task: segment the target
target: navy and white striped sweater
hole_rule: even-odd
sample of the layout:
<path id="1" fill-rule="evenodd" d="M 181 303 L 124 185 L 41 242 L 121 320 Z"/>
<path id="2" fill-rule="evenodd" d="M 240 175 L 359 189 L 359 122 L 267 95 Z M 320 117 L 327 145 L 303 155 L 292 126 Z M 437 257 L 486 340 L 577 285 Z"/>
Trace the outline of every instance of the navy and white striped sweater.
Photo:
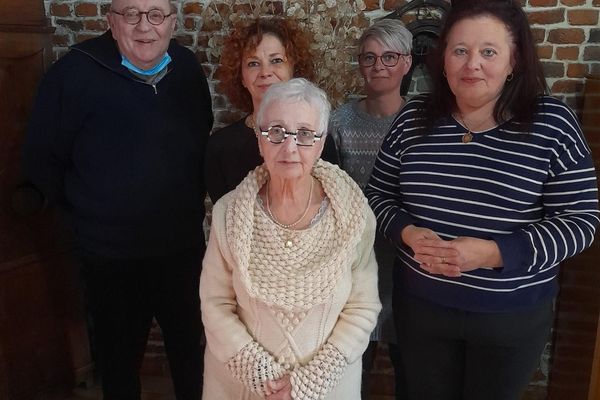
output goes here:
<path id="1" fill-rule="evenodd" d="M 556 294 L 559 263 L 590 246 L 599 220 L 596 177 L 591 156 L 576 117 L 566 105 L 552 97 L 541 97 L 531 132 L 522 133 L 518 124 L 508 122 L 487 131 L 475 134 L 471 143 L 462 143 L 461 139 L 466 130 L 454 118 L 449 118 L 431 131 L 425 127 L 425 121 L 417 116 L 427 99 L 424 95 L 408 102 L 392 126 L 380 149 L 366 192 L 369 202 L 375 213 L 380 231 L 397 243 L 398 256 L 396 262 L 400 278 L 398 282 L 407 292 L 427 300 L 450 307 L 478 312 L 499 312 L 526 309 Z M 400 231 L 409 224 L 429 228 L 445 239 L 467 236 L 496 240 L 503 258 L 503 269 L 477 269 L 463 274 L 458 278 L 433 275 L 421 269 L 412 257 L 412 250 L 400 241 Z"/>

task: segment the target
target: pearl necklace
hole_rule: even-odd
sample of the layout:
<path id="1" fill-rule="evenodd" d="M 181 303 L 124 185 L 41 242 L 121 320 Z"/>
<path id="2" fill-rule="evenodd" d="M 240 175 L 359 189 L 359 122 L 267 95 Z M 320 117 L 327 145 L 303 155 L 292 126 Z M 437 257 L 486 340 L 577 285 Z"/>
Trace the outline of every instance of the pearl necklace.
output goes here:
<path id="1" fill-rule="evenodd" d="M 269 197 L 269 181 L 267 181 L 266 186 L 266 208 L 267 212 L 272 220 L 279 226 L 287 229 L 295 227 L 297 225 L 305 218 L 309 211 L 312 197 L 314 184 L 314 179 L 311 175 L 311 184 L 307 204 L 305 209 L 303 213 L 298 220 L 292 223 L 288 224 L 284 224 L 278 221 L 275 217 L 270 208 Z"/>

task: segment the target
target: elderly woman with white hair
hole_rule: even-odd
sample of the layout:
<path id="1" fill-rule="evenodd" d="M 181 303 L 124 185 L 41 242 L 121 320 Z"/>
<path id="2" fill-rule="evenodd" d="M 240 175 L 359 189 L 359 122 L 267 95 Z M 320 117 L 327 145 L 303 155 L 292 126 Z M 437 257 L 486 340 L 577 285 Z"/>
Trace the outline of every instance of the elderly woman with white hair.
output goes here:
<path id="1" fill-rule="evenodd" d="M 320 159 L 327 128 L 330 106 L 324 92 L 305 79 L 298 78 L 271 86 L 257 112 L 256 135 L 264 163 L 249 174 L 236 189 L 223 197 L 214 206 L 210 238 L 201 276 L 200 294 L 207 341 L 205 357 L 204 399 L 360 399 L 361 356 L 367 345 L 381 307 L 377 289 L 377 267 L 373 250 L 375 219 L 358 185 L 341 169 Z"/>

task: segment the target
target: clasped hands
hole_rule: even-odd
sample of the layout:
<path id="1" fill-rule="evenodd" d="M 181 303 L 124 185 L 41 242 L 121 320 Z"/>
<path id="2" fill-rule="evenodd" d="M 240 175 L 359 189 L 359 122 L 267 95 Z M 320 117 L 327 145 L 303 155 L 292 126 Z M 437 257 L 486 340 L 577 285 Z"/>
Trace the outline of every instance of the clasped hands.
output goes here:
<path id="1" fill-rule="evenodd" d="M 432 230 L 425 228 L 409 225 L 404 228 L 401 233 L 401 240 L 414 251 L 414 259 L 419 262 L 421 268 L 432 274 L 438 274 L 450 277 L 460 277 L 461 273 L 480 268 L 492 269 L 502 266 L 502 258 L 498 247 L 495 241 L 469 237 L 461 237 L 451 240 L 443 240 Z"/>
<path id="2" fill-rule="evenodd" d="M 286 374 L 281 378 L 277 380 L 271 380 L 267 381 L 267 395 L 266 400 L 292 400 L 291 393 L 291 386 L 290 375 Z"/>

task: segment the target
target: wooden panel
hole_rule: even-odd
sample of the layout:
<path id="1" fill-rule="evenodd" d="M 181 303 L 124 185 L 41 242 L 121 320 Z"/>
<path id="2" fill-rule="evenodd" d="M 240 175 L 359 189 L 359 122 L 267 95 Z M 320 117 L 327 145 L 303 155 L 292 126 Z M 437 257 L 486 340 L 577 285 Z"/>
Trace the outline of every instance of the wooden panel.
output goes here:
<path id="1" fill-rule="evenodd" d="M 600 174 L 600 125 L 598 124 L 600 121 L 600 75 L 591 75 L 586 77 L 583 117 L 583 128 L 593 153 L 597 170 Z M 600 400 L 600 312 L 596 312 L 596 324 L 595 349 L 593 352 L 592 367 L 589 380 L 588 400 Z M 598 279 L 595 284 L 600 287 L 600 279 Z"/>
<path id="2" fill-rule="evenodd" d="M 14 211 L 13 192 L 24 181 L 20 167 L 22 147 L 28 119 L 39 82 L 51 61 L 51 34 L 54 30 L 47 27 L 42 0 L 0 0 L 0 400 L 39 400 L 64 399 L 75 381 L 87 380 L 92 369 L 81 289 L 76 268 L 68 254 L 71 245 L 53 212 L 45 212 L 25 217 Z"/>
<path id="3" fill-rule="evenodd" d="M 43 2 L 38 0 L 0 0 L 0 25 L 20 25 L 41 26 L 46 25 L 46 20 Z"/>
<path id="4" fill-rule="evenodd" d="M 598 326 L 596 334 L 596 344 L 594 353 L 592 370 L 589 388 L 588 400 L 600 400 L 600 315 L 599 313 L 597 324 Z"/>
<path id="5" fill-rule="evenodd" d="M 67 391 L 72 384 L 73 376 L 64 324 L 66 315 L 63 310 L 67 310 L 63 295 L 57 290 L 63 285 L 62 281 L 74 282 L 67 270 L 66 263 L 35 260 L 8 271 L 0 272 L 0 327 L 0 343 L 2 343 L 5 364 L 4 379 L 0 384 L 4 391 L 1 399 L 32 399 L 41 393 L 59 390 Z"/>
<path id="6" fill-rule="evenodd" d="M 0 224 L 3 228 L 0 232 L 0 263 L 19 259 L 28 255 L 42 251 L 50 251 L 44 243 L 36 238 L 51 238 L 55 235 L 50 232 L 53 224 L 49 215 L 40 216 L 34 220 L 16 215 L 11 208 L 12 196 L 17 185 L 23 181 L 20 169 L 20 157 L 27 121 L 39 81 L 49 62 L 48 45 L 49 38 L 42 34 L 2 33 L 0 37 L 0 115 L 2 122 L 2 128 L 0 134 L 0 205 Z"/>
<path id="7" fill-rule="evenodd" d="M 598 346 L 598 317 L 600 310 L 600 270 L 597 265 L 600 259 L 600 232 L 597 231 L 595 240 L 590 248 L 562 265 L 559 297 L 557 303 L 557 315 L 554 332 L 555 338 L 553 359 L 550 375 L 548 399 L 590 400 L 590 386 L 600 380 L 600 372 L 597 366 L 594 370 L 594 351 Z M 598 128 L 600 121 L 600 76 L 587 78 L 586 83 L 582 127 L 595 158 L 596 168 L 600 168 L 600 132 Z M 593 400 L 600 400 L 598 393 Z"/>

